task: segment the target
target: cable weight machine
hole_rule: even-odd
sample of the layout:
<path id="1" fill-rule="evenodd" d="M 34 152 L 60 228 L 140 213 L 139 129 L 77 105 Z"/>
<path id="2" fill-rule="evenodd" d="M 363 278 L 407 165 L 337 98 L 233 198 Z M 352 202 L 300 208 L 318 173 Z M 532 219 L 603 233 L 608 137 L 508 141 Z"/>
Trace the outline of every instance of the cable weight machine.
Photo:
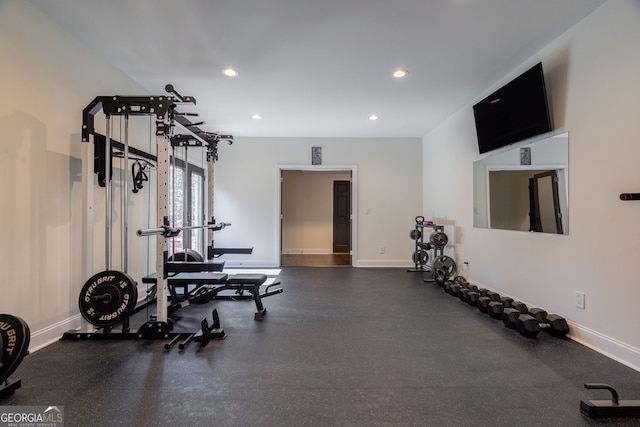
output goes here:
<path id="1" fill-rule="evenodd" d="M 165 89 L 173 95 L 147 96 L 98 96 L 83 111 L 82 141 L 84 158 L 83 175 L 83 197 L 87 207 L 83 221 L 83 229 L 85 238 L 83 250 L 83 271 L 87 276 L 94 271 L 92 246 L 93 220 L 93 173 L 98 174 L 98 184 L 105 187 L 105 269 L 94 274 L 82 287 L 79 300 L 79 308 L 84 321 L 79 331 L 70 331 L 64 334 L 63 339 L 115 338 L 120 339 L 163 339 L 174 338 L 180 334 L 173 332 L 168 315 L 167 295 L 168 291 L 168 238 L 184 230 L 201 228 L 218 231 L 230 224 L 212 221 L 203 226 L 172 227 L 169 223 L 169 143 L 189 144 L 207 147 L 208 152 L 216 156 L 217 143 L 221 138 L 231 142 L 233 136 L 201 131 L 185 117 L 193 114 L 177 112 L 178 103 L 196 104 L 195 98 L 178 94 L 170 84 Z M 134 333 L 130 332 L 129 317 L 141 307 L 136 307 L 138 300 L 136 281 L 128 274 L 128 203 L 123 204 L 122 272 L 112 268 L 112 185 L 112 160 L 114 146 L 122 149 L 126 166 L 129 161 L 129 152 L 157 163 L 157 220 L 159 225 L 154 232 L 147 230 L 147 235 L 156 234 L 156 272 L 158 277 L 153 295 L 156 301 L 148 300 L 145 306 L 156 303 L 156 312 Z M 148 116 L 155 119 L 156 157 L 129 146 L 128 127 L 130 116 Z M 114 141 L 111 134 L 111 119 L 119 115 L 124 122 L 124 143 Z M 101 111 L 105 114 L 106 131 L 104 137 L 96 132 L 94 125 L 95 115 Z M 214 312 L 214 327 L 207 331 L 207 339 L 225 335 L 220 329 Z M 123 167 L 123 196 L 128 194 L 128 167 Z M 185 133 L 174 136 L 176 121 Z M 112 333 L 113 326 L 122 325 L 122 333 Z M 95 157 L 102 161 L 94 162 Z"/>

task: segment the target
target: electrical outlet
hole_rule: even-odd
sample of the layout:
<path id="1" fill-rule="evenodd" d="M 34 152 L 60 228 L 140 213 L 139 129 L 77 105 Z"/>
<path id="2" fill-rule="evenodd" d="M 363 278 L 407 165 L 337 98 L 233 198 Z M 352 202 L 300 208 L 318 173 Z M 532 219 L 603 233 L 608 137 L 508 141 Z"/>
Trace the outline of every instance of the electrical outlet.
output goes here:
<path id="1" fill-rule="evenodd" d="M 381 246 L 379 250 L 380 255 L 381 254 L 385 254 L 385 247 L 383 246 Z"/>
<path id="2" fill-rule="evenodd" d="M 580 291 L 576 291 L 575 294 L 575 306 L 580 309 L 585 309 L 585 293 Z"/>
<path id="3" fill-rule="evenodd" d="M 465 261 L 463 262 L 464 268 L 467 271 L 471 270 L 470 269 L 470 263 L 469 261 Z"/>

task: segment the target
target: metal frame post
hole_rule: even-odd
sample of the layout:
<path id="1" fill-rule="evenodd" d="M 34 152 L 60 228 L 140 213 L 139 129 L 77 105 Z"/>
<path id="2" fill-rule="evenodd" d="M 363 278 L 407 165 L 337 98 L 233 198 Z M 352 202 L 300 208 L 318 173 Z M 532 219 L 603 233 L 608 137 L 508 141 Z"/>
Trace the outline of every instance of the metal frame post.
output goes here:
<path id="1" fill-rule="evenodd" d="M 156 132 L 157 140 L 157 220 L 168 226 L 168 181 L 169 167 L 168 138 L 160 128 L 164 123 L 158 119 Z M 165 265 L 168 255 L 168 246 L 167 239 L 163 236 L 156 236 L 156 257 L 157 287 L 156 291 L 157 305 L 157 321 L 163 322 L 167 322 L 168 316 L 168 307 L 166 299 L 168 288 L 168 284 L 167 275 L 165 271 Z"/>

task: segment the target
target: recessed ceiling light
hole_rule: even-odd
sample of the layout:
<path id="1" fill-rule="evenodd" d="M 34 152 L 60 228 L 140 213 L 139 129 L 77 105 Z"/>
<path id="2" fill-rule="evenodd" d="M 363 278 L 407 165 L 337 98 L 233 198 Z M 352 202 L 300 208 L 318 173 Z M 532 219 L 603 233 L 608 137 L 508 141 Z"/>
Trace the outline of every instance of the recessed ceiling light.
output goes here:
<path id="1" fill-rule="evenodd" d="M 226 76 L 231 77 L 237 77 L 239 73 L 238 72 L 238 71 L 233 68 L 229 67 L 222 69 L 222 73 Z"/>
<path id="2" fill-rule="evenodd" d="M 250 117 L 252 117 L 252 119 L 259 120 L 263 117 L 259 114 L 254 114 Z"/>
<path id="3" fill-rule="evenodd" d="M 405 77 L 408 73 L 408 71 L 404 69 L 398 69 L 394 71 L 392 75 L 396 78 L 401 78 Z"/>
<path id="4" fill-rule="evenodd" d="M 374 114 L 373 114 L 369 116 L 369 120 L 372 121 L 378 120 L 379 118 L 380 117 Z"/>

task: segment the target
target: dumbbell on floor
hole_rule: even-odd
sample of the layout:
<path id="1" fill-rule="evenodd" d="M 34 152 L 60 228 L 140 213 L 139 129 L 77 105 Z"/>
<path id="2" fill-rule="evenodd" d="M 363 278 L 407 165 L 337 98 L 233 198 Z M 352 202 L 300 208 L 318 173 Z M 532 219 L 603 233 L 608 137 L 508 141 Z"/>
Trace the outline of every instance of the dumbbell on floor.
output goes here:
<path id="1" fill-rule="evenodd" d="M 444 291 L 454 296 L 459 296 L 459 292 L 463 289 L 468 288 L 469 284 L 466 279 L 462 276 L 456 276 L 452 282 L 445 282 Z"/>
<path id="2" fill-rule="evenodd" d="M 501 318 L 505 326 L 511 329 L 516 329 L 516 324 L 518 319 L 520 315 L 526 314 L 529 312 L 527 307 L 524 303 L 517 301 L 511 301 L 511 307 L 504 308 Z"/>
<path id="3" fill-rule="evenodd" d="M 540 331 L 544 329 L 546 331 L 551 335 L 555 337 L 564 337 L 569 332 L 569 328 L 565 318 L 554 314 L 548 314 L 544 309 L 532 308 L 527 314 L 523 314 L 519 316 L 516 322 L 516 328 L 520 334 L 530 338 L 536 338 Z"/>
<path id="4" fill-rule="evenodd" d="M 490 315 L 493 318 L 497 319 L 501 319 L 504 309 L 511 307 L 510 301 L 504 299 L 498 293 L 489 291 L 486 296 L 490 300 L 479 299 L 478 303 L 481 305 L 480 310 L 484 312 L 484 307 L 486 304 L 486 313 Z"/>
<path id="5" fill-rule="evenodd" d="M 553 314 L 548 314 L 544 309 L 536 308 L 528 308 L 526 304 L 509 297 L 503 297 L 496 293 L 469 283 L 462 276 L 458 276 L 452 281 L 444 281 L 444 291 L 471 305 L 477 306 L 479 310 L 488 314 L 494 318 L 501 319 L 506 327 L 517 330 L 521 334 L 528 337 L 535 338 L 543 328 L 551 335 L 557 337 L 564 337 L 569 331 L 568 324 L 563 317 Z"/>

